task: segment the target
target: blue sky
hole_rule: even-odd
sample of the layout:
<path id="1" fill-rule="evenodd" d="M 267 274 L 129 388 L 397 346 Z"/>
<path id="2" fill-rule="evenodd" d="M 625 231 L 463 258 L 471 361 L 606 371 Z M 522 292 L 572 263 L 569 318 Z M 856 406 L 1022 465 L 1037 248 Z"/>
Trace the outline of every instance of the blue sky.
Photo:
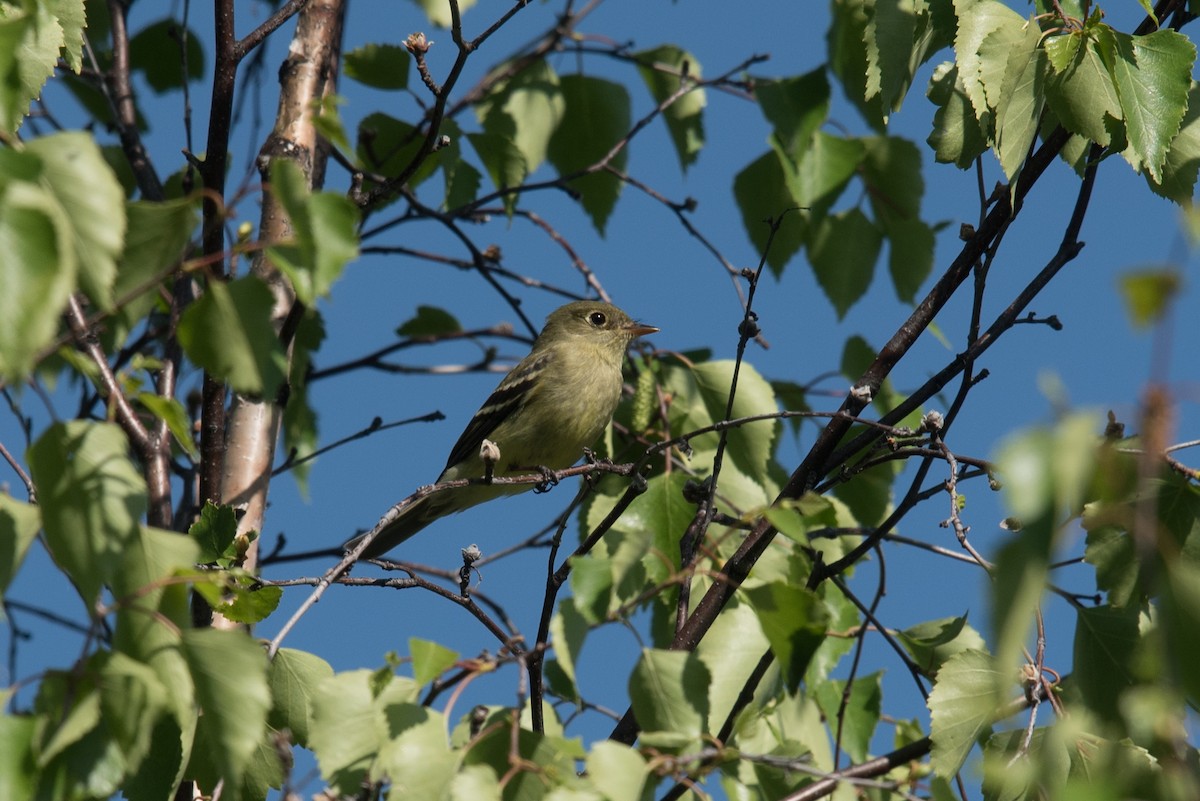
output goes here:
<path id="1" fill-rule="evenodd" d="M 1135 429 L 1137 403 L 1150 377 L 1165 381 L 1179 404 L 1176 440 L 1195 439 L 1200 428 L 1200 371 L 1190 348 L 1199 293 L 1176 207 L 1154 196 L 1122 160 L 1103 164 L 1082 238 L 1087 246 L 1030 308 L 1040 316 L 1056 314 L 1065 329 L 1019 325 L 981 360 L 991 376 L 977 388 L 947 442 L 958 453 L 988 458 L 1008 432 L 1053 420 L 1063 405 L 1096 410 L 1098 432 L 1108 408 Z M 441 410 L 446 421 L 389 430 L 325 455 L 314 465 L 307 499 L 287 477 L 275 480 L 264 533 L 269 548 L 281 531 L 299 551 L 329 546 L 370 525 L 393 503 L 436 477 L 459 431 L 496 382 L 499 375 L 403 376 L 360 372 L 313 387 L 324 441 L 352 434 L 378 416 L 387 422 Z M 722 268 L 663 206 L 627 187 L 602 240 L 576 205 L 559 192 L 524 199 L 569 240 L 616 301 L 632 315 L 663 329 L 649 340 L 665 351 L 711 347 L 715 358 L 733 358 L 742 308 Z M 642 49 L 673 42 L 694 53 L 706 76 L 722 73 L 756 52 L 771 55 L 753 74 L 777 78 L 808 72 L 824 62 L 825 3 L 653 2 L 605 2 L 580 28 Z M 518 321 L 502 299 L 474 275 L 395 256 L 368 256 L 353 264 L 321 308 L 329 335 L 316 363 L 324 367 L 391 342 L 394 329 L 425 303 L 447 309 L 468 327 Z M 764 151 L 769 128 L 754 104 L 723 93 L 708 93 L 707 145 L 698 162 L 683 176 L 662 124 L 653 124 L 632 143 L 628 171 L 672 200 L 697 199 L 692 223 L 739 268 L 759 262 L 730 195 L 734 175 Z M 765 277 L 755 304 L 769 351 L 752 346 L 746 357 L 764 376 L 803 382 L 837 371 L 844 339 L 856 333 L 881 346 L 911 310 L 895 297 L 881 262 L 869 293 L 838 321 L 801 256 L 788 265 L 781 280 Z M 407 653 L 410 636 L 436 640 L 469 656 L 497 646 L 466 613 L 426 592 L 333 588 L 285 643 L 319 653 L 339 669 L 379 666 L 385 651 Z M 888 591 L 879 616 L 895 627 L 968 611 L 987 637 L 986 580 L 981 571 L 899 549 L 888 558 Z M 991 319 L 1054 253 L 1079 183 L 1066 165 L 1055 164 L 1033 192 L 992 269 L 984 318 Z M 550 494 L 501 501 L 436 524 L 395 553 L 401 558 L 454 570 L 465 544 L 495 551 L 551 520 L 573 491 L 562 486 Z M 978 217 L 975 176 L 934 162 L 925 144 L 934 107 L 922 95 L 932 64 L 923 70 L 889 131 L 917 142 L 925 164 L 924 218 L 948 223 L 938 242 L 934 277 L 957 252 L 957 227 Z M 525 222 L 498 219 L 468 231 L 478 246 L 500 245 L 507 268 L 577 292 L 586 289 L 559 248 Z M 415 4 L 357 0 L 350 7 L 345 50 L 376 41 L 397 43 L 420 29 L 436 42 L 429 60 L 435 77 L 443 75 L 453 54 L 449 32 L 432 30 Z M 1156 333 L 1132 331 L 1118 294 L 1118 279 L 1126 270 L 1176 264 L 1186 280 L 1173 314 Z M 624 680 L 641 644 L 632 633 L 609 626 L 588 638 L 581 686 L 599 703 L 624 710 Z M 539 611 L 546 556 L 541 550 L 488 566 L 480 588 L 504 604 L 523 633 L 533 634 Z M 891 377 L 900 390 L 914 388 L 961 350 L 970 310 L 967 294 L 956 298 Z M 472 62 L 459 87 L 471 86 L 483 68 L 550 26 L 560 4 L 535 3 L 521 12 Z M 78 653 L 82 639 L 27 617 L 19 619 L 36 637 L 21 645 L 17 680 L 47 665 L 66 666 Z M 180 166 L 182 104 L 178 96 L 145 100 L 152 114 L 151 154 L 164 175 Z M 987 555 L 1005 540 L 997 497 L 978 482 L 964 488 L 973 543 Z M 653 107 L 631 67 L 602 57 L 559 54 L 551 62 L 561 74 L 578 70 L 626 82 L 634 92 L 634 120 Z M 348 129 L 376 108 L 413 119 L 412 100 L 345 82 L 342 112 Z M 43 589 L 53 575 L 38 551 L 9 596 L 81 617 L 79 606 Z M 366 245 L 407 245 L 462 258 L 464 252 L 432 223 L 396 227 Z M 900 533 L 956 549 L 951 531 L 938 526 L 949 506 L 939 498 L 905 520 Z M 475 684 L 458 711 L 481 699 L 505 705 L 515 699 L 516 675 L 510 668 Z M 467 363 L 479 358 L 479 348 L 466 342 L 402 354 L 420 365 Z M 885 684 L 885 712 L 925 720 L 919 699 L 905 679 Z M 276 67 L 286 48 L 291 26 L 269 44 L 262 110 L 268 121 L 274 107 Z M 837 91 L 828 128 L 842 134 L 870 132 Z M 562 301 L 551 293 L 509 285 L 536 322 Z M 257 150 L 246 117 L 233 152 L 232 185 Z M 485 1 L 465 14 L 469 33 L 485 28 L 508 4 Z M 810 427 L 798 439 L 786 432 L 779 459 L 790 471 L 813 439 Z M 815 408 L 836 409 L 849 383 L 837 376 L 818 384 L 829 396 L 810 399 Z M 1051 638 L 1050 665 L 1069 670 L 1070 628 Z M 203 141 L 207 85 L 198 84 L 191 95 L 198 143 Z M 289 590 L 280 613 L 259 630 L 269 637 L 306 591 Z M 11 448 L 21 442 L 11 414 L 0 412 L 0 440 Z M 272 577 L 318 574 L 326 563 L 274 567 Z M 1057 580 L 1080 592 L 1093 592 L 1089 571 L 1075 571 Z M 571 732 L 590 738 L 606 734 L 610 725 L 595 715 Z M 880 668 L 903 672 L 876 642 L 867 672 Z M 238 23 L 242 34 L 266 15 L 267 6 L 250 4 Z M 162 6 L 138 3 L 131 28 L 156 18 Z M 251 197 L 237 207 L 238 219 L 257 221 L 258 206 Z M 875 567 L 861 568 L 855 586 L 870 594 Z M 1003 178 L 991 155 L 984 158 L 987 186 Z M 331 165 L 326 187 L 344 189 L 346 173 Z M 1071 622 L 1062 603 L 1048 603 L 1051 622 Z M 517 343 L 500 343 L 500 352 L 515 361 L 524 351 Z M 193 26 L 203 35 L 209 23 L 193 5 Z M 24 394 L 26 410 L 38 410 L 36 397 Z M 69 416 L 72 407 L 65 396 L 57 412 Z M 842 204 L 866 201 L 849 191 Z M 1124 9 L 1108 18 L 1121 27 Z M 61 93 L 46 97 L 65 109 Z"/>

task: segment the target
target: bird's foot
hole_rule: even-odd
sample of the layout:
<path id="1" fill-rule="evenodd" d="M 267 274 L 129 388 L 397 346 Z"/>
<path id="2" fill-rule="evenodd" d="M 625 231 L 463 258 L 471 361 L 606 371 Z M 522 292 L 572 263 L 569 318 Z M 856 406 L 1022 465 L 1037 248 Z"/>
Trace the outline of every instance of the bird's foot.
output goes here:
<path id="1" fill-rule="evenodd" d="M 542 480 L 534 486 L 534 492 L 540 494 L 548 492 L 560 482 L 554 471 L 545 466 L 539 466 L 533 468 L 541 474 Z"/>

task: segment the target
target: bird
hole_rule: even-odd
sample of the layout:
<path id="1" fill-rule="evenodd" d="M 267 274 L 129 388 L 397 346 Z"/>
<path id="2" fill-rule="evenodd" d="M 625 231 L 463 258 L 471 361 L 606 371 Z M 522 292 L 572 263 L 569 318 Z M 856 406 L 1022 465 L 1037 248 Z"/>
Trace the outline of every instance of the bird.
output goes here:
<path id="1" fill-rule="evenodd" d="M 622 365 L 627 349 L 635 338 L 658 332 L 658 328 L 637 322 L 616 306 L 600 301 L 575 301 L 550 312 L 528 355 L 509 371 L 471 419 L 450 452 L 437 482 L 484 478 L 487 469 L 481 449 L 487 440 L 500 450 L 492 466 L 494 476 L 526 475 L 542 469 L 557 470 L 572 466 L 610 424 L 623 388 Z M 399 512 L 386 515 L 375 528 L 381 528 L 359 558 L 373 558 L 383 555 L 438 519 L 495 498 L 530 490 L 534 485 L 502 485 L 479 483 L 426 495 Z M 349 552 L 366 534 L 350 539 L 343 547 Z"/>

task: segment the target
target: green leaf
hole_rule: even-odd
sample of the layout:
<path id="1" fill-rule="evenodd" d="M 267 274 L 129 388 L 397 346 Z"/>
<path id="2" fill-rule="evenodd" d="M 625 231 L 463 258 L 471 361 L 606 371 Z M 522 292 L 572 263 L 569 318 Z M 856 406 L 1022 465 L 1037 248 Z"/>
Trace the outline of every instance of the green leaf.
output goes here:
<path id="1" fill-rule="evenodd" d="M 233 558 L 237 555 L 233 545 L 237 531 L 237 519 L 236 510 L 230 506 L 213 504 L 210 500 L 202 508 L 198 519 L 189 527 L 188 534 L 201 548 L 199 561 L 206 563 L 215 563 Z"/>
<path id="2" fill-rule="evenodd" d="M 914 55 L 914 38 L 918 23 L 915 4 L 912 0 L 875 0 L 864 32 L 867 60 L 867 69 L 864 96 L 866 100 L 877 100 L 883 108 L 898 111 L 912 79 L 912 73 L 917 64 L 913 63 Z"/>
<path id="3" fill-rule="evenodd" d="M 116 425 L 75 421 L 51 425 L 29 450 L 28 458 L 30 469 L 37 491 L 47 545 L 56 562 L 76 585 L 89 611 L 97 599 L 102 585 L 114 579 L 120 570 L 127 546 L 137 534 L 139 522 L 146 510 L 146 489 L 144 481 L 127 456 L 129 445 L 124 434 Z"/>
<path id="4" fill-rule="evenodd" d="M 165 423 L 176 442 L 192 459 L 198 461 L 200 454 L 193 437 L 192 422 L 182 404 L 174 398 L 163 397 L 150 392 L 140 392 L 134 398 L 159 420 Z"/>
<path id="5" fill-rule="evenodd" d="M 642 51 L 632 54 L 638 65 L 638 71 L 655 101 L 660 105 L 684 86 L 681 76 L 686 74 L 689 86 L 701 79 L 700 65 L 692 54 L 673 45 L 663 45 L 652 50 Z M 664 110 L 663 115 L 682 170 L 686 170 L 696 159 L 705 142 L 702 112 L 706 105 L 705 89 L 695 88 L 683 95 Z"/>
<path id="6" fill-rule="evenodd" d="M 1187 112 L 1181 124 L 1180 131 L 1171 142 L 1160 181 L 1154 182 L 1147 173 L 1147 181 L 1153 191 L 1187 208 L 1192 199 L 1200 169 L 1200 83 L 1193 82 L 1188 94 Z"/>
<path id="7" fill-rule="evenodd" d="M 561 77 L 560 88 L 565 110 L 562 120 L 549 141 L 547 156 L 561 177 L 568 176 L 592 167 L 606 158 L 612 150 L 627 134 L 630 128 L 630 101 L 627 91 L 622 85 L 598 78 L 577 74 Z M 598 233 L 604 234 L 606 223 L 624 184 L 615 176 L 602 171 L 578 177 L 568 182 L 569 186 L 579 192 L 582 204 Z M 623 147 L 605 164 L 618 171 L 623 171 L 628 160 L 628 147 Z"/>
<path id="8" fill-rule="evenodd" d="M 1072 679 L 1086 703 L 1089 710 L 1109 721 L 1119 720 L 1118 706 L 1122 693 L 1134 683 L 1131 667 L 1131 662 L 1136 650 L 1144 645 L 1139 638 L 1139 610 L 1134 607 L 1118 608 L 1109 606 L 1090 608 L 1078 607 L 1074 642 Z"/>
<path id="9" fill-rule="evenodd" d="M 507 80 L 476 106 L 476 111 L 485 133 L 509 141 L 523 158 L 526 174 L 531 174 L 545 161 L 551 138 L 565 114 L 565 102 L 559 84 L 559 78 L 546 60 L 539 59 Z M 494 178 L 496 174 L 482 152 L 481 156 Z M 496 70 L 507 70 L 512 65 L 502 64 Z"/>
<path id="10" fill-rule="evenodd" d="M 449 790 L 449 801 L 501 801 L 502 791 L 497 773 L 486 764 L 464 765 L 453 776 Z"/>
<path id="11" fill-rule="evenodd" d="M 0 377 L 17 382 L 30 372 L 40 351 L 50 344 L 58 330 L 61 312 L 75 286 L 76 256 L 63 210 L 47 191 L 32 183 L 14 182 L 5 187 L 0 186 L 0 251 L 7 256 L 0 260 L 0 285 L 4 286 L 4 292 L 0 293 L 0 319 L 7 321 L 0 329 Z"/>
<path id="12" fill-rule="evenodd" d="M 412 58 L 405 48 L 396 45 L 371 43 L 352 50 L 344 55 L 343 69 L 346 76 L 366 85 L 376 88 L 401 90 L 407 87 L 408 75 Z"/>
<path id="13" fill-rule="evenodd" d="M 63 207 L 77 256 L 80 284 L 91 300 L 103 310 L 111 310 L 113 303 L 112 289 L 117 271 L 116 259 L 123 249 L 126 226 L 124 192 L 92 136 L 83 132 L 65 132 L 37 139 L 26 145 L 26 151 L 42 160 L 41 182 Z"/>
<path id="14" fill-rule="evenodd" d="M 556 661 L 564 676 L 569 682 L 573 700 L 579 700 L 575 670 L 589 627 L 587 621 L 577 609 L 575 599 L 570 597 L 559 600 L 558 608 L 550 623 L 550 642 L 554 650 Z"/>
<path id="15" fill-rule="evenodd" d="M 643 742 L 674 752 L 685 752 L 689 746 L 696 745 L 705 732 L 708 718 L 708 670 L 694 653 L 645 649 L 629 680 L 629 693 L 633 711 L 641 728 Z"/>
<path id="16" fill-rule="evenodd" d="M 391 178 L 397 177 L 405 170 L 410 169 L 422 146 L 424 137 L 421 130 L 381 112 L 376 112 L 365 117 L 358 125 L 356 154 L 360 163 L 371 172 Z M 439 163 L 437 153 L 429 153 L 415 169 L 406 184 L 413 190 L 434 174 Z M 379 188 L 374 181 L 366 180 L 363 188 L 368 191 Z"/>
<path id="17" fill-rule="evenodd" d="M 877 221 L 886 229 L 893 224 L 919 221 L 924 188 L 924 182 L 920 152 L 914 143 L 902 138 L 886 136 L 864 138 L 865 156 L 862 163 L 864 176 L 868 186 L 872 210 Z"/>
<path id="18" fill-rule="evenodd" d="M 113 290 L 122 327 L 121 339 L 153 308 L 158 299 L 158 288 L 170 281 L 184 254 L 198 221 L 196 198 L 182 198 L 160 202 L 137 201 L 126 203 L 127 230 Z"/>
<path id="19" fill-rule="evenodd" d="M 833 18 L 827 36 L 830 69 L 838 78 L 847 97 L 856 107 L 870 126 L 878 131 L 884 129 L 886 113 L 879 92 L 869 93 L 869 86 L 878 86 L 882 80 L 878 64 L 878 51 L 868 41 L 868 28 L 875 3 L 865 0 L 843 0 L 832 5 Z"/>
<path id="20" fill-rule="evenodd" d="M 453 19 L 449 5 L 439 0 L 412 0 L 422 8 L 432 23 L 438 27 L 447 28 L 451 26 Z M 460 14 L 464 13 L 476 4 L 476 0 L 461 0 L 457 4 Z"/>
<path id="21" fill-rule="evenodd" d="M 131 69 L 143 72 L 146 82 L 156 93 L 161 94 L 182 88 L 185 81 L 194 81 L 202 79 L 206 72 L 204 52 L 201 43 L 207 40 L 190 28 L 182 30 L 178 20 L 169 17 L 148 25 L 133 36 L 129 43 Z M 186 59 L 187 75 L 183 74 L 184 61 L 181 46 L 186 37 L 187 46 Z"/>
<path id="22" fill-rule="evenodd" d="M 287 159 L 275 159 L 271 165 L 271 189 L 276 199 L 285 209 L 290 222 L 292 237 L 290 241 L 270 244 L 267 249 L 268 256 L 288 275 L 299 299 L 307 305 L 314 305 L 318 298 L 327 296 L 330 288 L 340 275 L 346 264 L 358 256 L 358 211 L 351 201 L 343 195 L 328 192 L 310 193 L 303 174 L 295 163 Z"/>
<path id="23" fill-rule="evenodd" d="M 848 688 L 845 681 L 829 680 L 818 685 L 814 693 L 827 721 L 839 721 L 841 745 L 854 762 L 861 762 L 868 756 L 870 743 L 881 715 L 882 693 L 882 671 L 865 675 L 857 676 Z"/>
<path id="24" fill-rule="evenodd" d="M 330 93 L 323 96 L 312 104 L 313 113 L 312 122 L 318 134 L 328 140 L 330 144 L 347 154 L 353 151 L 342 117 L 340 109 L 348 102 L 343 96 L 334 93 Z"/>
<path id="25" fill-rule="evenodd" d="M 254 577 L 247 575 L 228 586 L 233 596 L 218 603 L 212 602 L 214 610 L 232 622 L 249 625 L 260 622 L 268 617 L 277 609 L 282 597 L 282 588 L 277 586 L 260 586 Z"/>
<path id="26" fill-rule="evenodd" d="M 369 683 L 371 671 L 358 670 L 331 676 L 318 683 L 315 694 L 310 697 L 310 725 L 309 746 L 317 757 L 323 779 L 335 787 L 353 788 L 361 784 L 374 757 L 382 743 L 382 733 Z"/>
<path id="27" fill-rule="evenodd" d="M 101 715 L 100 700 L 94 670 L 98 655 L 84 663 L 77 675 L 58 671 L 49 671 L 42 678 L 34 704 L 34 711 L 50 717 L 40 736 L 38 759 L 39 767 L 43 768 L 54 759 L 82 741 L 100 725 Z"/>
<path id="28" fill-rule="evenodd" d="M 33 798 L 38 776 L 34 752 L 34 739 L 40 720 L 32 716 L 16 716 L 5 713 L 0 715 L 0 797 L 15 800 Z"/>
<path id="29" fill-rule="evenodd" d="M 237 783 L 264 734 L 271 697 L 267 676 L 267 662 L 263 648 L 242 631 L 211 629 L 186 630 L 182 635 L 182 648 L 193 678 L 196 693 L 210 737 L 204 746 L 210 748 L 213 761 L 227 780 Z"/>
<path id="30" fill-rule="evenodd" d="M 1178 296 L 1182 288 L 1182 279 L 1178 271 L 1170 268 L 1146 269 L 1135 272 L 1128 272 L 1120 277 L 1120 285 L 1121 295 L 1132 323 L 1136 329 L 1144 329 L 1157 323 L 1170 306 L 1173 299 Z"/>
<path id="31" fill-rule="evenodd" d="M 41 527 L 41 516 L 36 506 L 18 501 L 6 493 L 0 492 L 0 601 L 4 595 L 18 571 L 29 548 Z"/>
<path id="32" fill-rule="evenodd" d="M 1117 90 L 1102 54 L 1102 40 L 1098 40 L 1093 31 L 1052 37 L 1046 39 L 1045 48 L 1050 63 L 1054 70 L 1048 77 L 1045 85 L 1047 101 L 1050 109 L 1066 129 L 1108 147 L 1113 139 L 1112 132 L 1121 128 L 1123 115 Z"/>
<path id="33" fill-rule="evenodd" d="M 1088 530 L 1084 560 L 1095 567 L 1097 589 L 1107 592 L 1109 604 L 1122 607 L 1139 600 L 1143 591 L 1140 585 L 1140 563 L 1136 556 L 1132 538 L 1128 533 L 1110 526 L 1093 527 L 1084 516 L 1084 525 Z"/>
<path id="34" fill-rule="evenodd" d="M 0 130 L 13 133 L 19 128 L 32 100 L 40 95 L 47 79 L 52 75 L 63 44 L 62 31 L 48 3 L 25 2 L 17 6 L 6 4 L 6 13 L 0 23 Z"/>
<path id="35" fill-rule="evenodd" d="M 310 699 L 309 744 L 319 762 L 322 777 L 333 786 L 347 793 L 356 792 L 368 775 L 376 756 L 385 745 L 388 734 L 388 723 L 384 711 L 389 705 L 409 703 L 416 699 L 417 686 L 413 681 L 392 676 L 377 695 L 373 690 L 374 672 L 363 669 L 336 674 L 320 681 Z"/>
<path id="36" fill-rule="evenodd" d="M 995 148 L 1002 167 L 1010 182 L 1014 182 L 1037 135 L 1039 122 L 1045 101 L 1044 92 L 1045 55 L 1040 46 L 1041 31 L 1035 20 L 1030 20 L 1019 38 L 996 32 L 986 39 L 980 51 L 981 58 L 999 61 L 1003 56 L 1007 56 L 999 95 L 993 98 L 989 85 L 989 98 L 995 111 Z"/>
<path id="37" fill-rule="evenodd" d="M 1122 155 L 1137 171 L 1145 170 L 1152 181 L 1161 182 L 1168 149 L 1184 118 L 1191 81 L 1191 70 L 1196 58 L 1196 46 L 1186 37 L 1172 30 L 1164 29 L 1145 36 L 1132 36 L 1119 32 L 1113 32 L 1113 47 L 1104 53 L 1120 99 L 1129 145 Z"/>
<path id="38" fill-rule="evenodd" d="M 966 650 L 986 651 L 986 643 L 976 630 L 967 624 L 967 615 L 959 617 L 945 618 L 923 622 L 896 633 L 897 638 L 905 648 L 913 660 L 926 676 L 935 677 L 940 669 L 950 658 Z"/>
<path id="39" fill-rule="evenodd" d="M 398 798 L 442 798 L 451 780 L 458 758 L 450 749 L 446 734 L 446 724 L 441 713 L 414 703 L 393 703 L 384 708 L 387 741 L 381 749 L 378 758 L 380 773 L 390 781 L 392 793 Z"/>
<path id="40" fill-rule="evenodd" d="M 434 680 L 457 662 L 460 654 L 434 642 L 414 637 L 409 637 L 409 646 L 413 664 L 414 678 L 417 684 L 424 685 Z"/>
<path id="41" fill-rule="evenodd" d="M 958 67 L 949 61 L 937 66 L 931 77 L 926 96 L 939 108 L 934 115 L 932 130 L 926 141 L 934 151 L 936 161 L 943 163 L 953 163 L 961 169 L 967 169 L 987 148 L 987 134 L 981 127 L 960 76 Z"/>
<path id="42" fill-rule="evenodd" d="M 759 254 L 765 253 L 768 265 L 777 277 L 791 258 L 799 251 L 804 239 L 804 227 L 799 216 L 787 213 L 803 205 L 795 195 L 787 174 L 792 168 L 782 162 L 779 154 L 772 150 L 767 152 L 745 168 L 735 177 L 733 190 L 747 235 Z M 783 217 L 773 238 L 770 222 Z"/>
<path id="43" fill-rule="evenodd" d="M 910 220 L 889 222 L 885 229 L 889 247 L 889 273 L 898 298 L 905 303 L 915 304 L 916 294 L 932 272 L 934 258 L 935 238 L 934 230 L 919 218 Z"/>
<path id="44" fill-rule="evenodd" d="M 828 116 L 831 92 L 824 67 L 805 74 L 789 78 L 760 80 L 754 82 L 754 94 L 765 117 L 772 124 L 774 136 L 780 144 L 785 154 L 796 164 L 802 161 L 810 141 Z"/>
<path id="45" fill-rule="evenodd" d="M 602 740 L 595 743 L 587 757 L 586 764 L 589 777 L 607 801 L 641 801 L 650 769 L 638 751 L 624 744 L 609 740 Z"/>
<path id="46" fill-rule="evenodd" d="M 782 581 L 774 581 L 745 591 L 783 673 L 783 679 L 790 692 L 796 692 L 812 657 L 825 638 L 829 623 L 829 612 L 819 597 L 811 591 L 795 584 Z"/>
<path id="47" fill-rule="evenodd" d="M 308 385 L 306 380 L 311 362 L 311 354 L 318 350 L 325 335 L 323 321 L 319 310 L 310 308 L 301 320 L 293 340 L 291 366 L 291 391 L 284 410 L 283 425 L 283 439 L 286 453 L 298 460 L 312 455 L 317 448 L 318 434 L 318 422 L 316 413 L 309 401 Z M 293 466 L 291 472 L 302 494 L 307 498 L 307 476 L 315 463 L 315 459 L 309 459 Z"/>
<path id="48" fill-rule="evenodd" d="M 573 560 L 570 580 L 573 597 L 580 615 L 589 623 L 597 623 L 606 619 L 609 608 L 613 605 L 611 601 L 614 584 L 614 573 L 611 560 L 590 554 L 581 559 Z"/>
<path id="49" fill-rule="evenodd" d="M 992 659 L 988 654 L 967 649 L 955 655 L 944 663 L 928 700 L 931 717 L 930 735 L 932 742 L 931 766 L 939 777 L 950 779 L 960 770 L 972 748 L 980 738 L 986 736 L 995 717 L 1000 697 L 999 689 L 1009 683 L 1001 673 L 994 668 Z"/>
<path id="50" fill-rule="evenodd" d="M 577 764 L 586 755 L 578 741 L 551 734 L 543 735 L 534 733 L 525 728 L 513 731 L 513 712 L 507 709 L 497 709 L 482 723 L 482 733 L 472 740 L 470 749 L 463 756 L 463 766 L 469 770 L 474 766 L 487 766 L 494 775 L 506 777 L 503 797 L 509 801 L 537 801 L 544 798 L 552 801 L 568 791 L 562 785 L 572 786 L 576 784 Z M 520 759 L 525 769 L 510 772 L 509 767 L 512 759 Z M 490 782 L 484 781 L 485 790 L 490 787 Z M 594 801 L 594 795 L 587 800 Z"/>
<path id="51" fill-rule="evenodd" d="M 492 133 L 470 133 L 466 135 L 483 164 L 497 190 L 506 190 L 520 186 L 529 172 L 525 156 L 510 137 Z M 502 197 L 507 211 L 511 216 L 519 195 L 514 192 L 507 192 Z"/>
<path id="52" fill-rule="evenodd" d="M 863 296 L 869 288 L 882 244 L 882 235 L 878 227 L 856 207 L 847 211 L 821 219 L 809 232 L 808 241 L 809 258 L 819 283 L 841 319 L 853 304 Z"/>
<path id="53" fill-rule="evenodd" d="M 744 362 L 740 365 L 732 407 L 729 402 L 736 363 L 730 360 L 715 360 L 694 365 L 691 370 L 699 395 L 712 422 L 776 413 L 778 407 L 772 387 L 752 365 Z M 779 421 L 769 419 L 744 424 L 726 432 L 727 454 L 745 473 L 764 482 L 768 480 L 767 470 L 780 429 Z"/>
<path id="54" fill-rule="evenodd" d="M 746 685 L 746 678 L 750 676 L 769 647 L 769 643 L 749 604 L 739 602 L 726 607 L 714 622 L 697 647 L 695 652 L 709 672 L 708 691 L 709 721 L 725 720 L 739 699 Z"/>
<path id="55" fill-rule="evenodd" d="M 396 331 L 397 335 L 405 337 L 436 337 L 461 332 L 463 327 L 454 316 L 442 308 L 425 305 L 418 305 L 416 315 L 399 326 Z"/>
<path id="56" fill-rule="evenodd" d="M 298 746 L 308 748 L 311 714 L 310 709 L 316 698 L 320 683 L 334 674 L 331 666 L 323 659 L 313 654 L 302 651 L 284 648 L 279 650 L 270 664 L 268 678 L 272 701 L 268 722 L 274 730 L 290 730 Z"/>
<path id="57" fill-rule="evenodd" d="M 153 734 L 159 718 L 168 713 L 167 699 L 168 691 L 150 667 L 121 653 L 107 653 L 101 664 L 99 679 L 101 708 L 105 725 L 119 745 L 130 772 L 135 772 L 150 752 Z"/>
<path id="58" fill-rule="evenodd" d="M 860 171 L 866 151 L 862 140 L 841 138 L 818 130 L 810 139 L 794 172 L 785 171 L 789 184 L 789 189 L 798 204 L 809 212 L 810 219 L 823 216 L 840 196 L 852 177 Z"/>
<path id="59" fill-rule="evenodd" d="M 954 4 L 959 24 L 954 45 L 956 60 L 963 88 L 975 111 L 975 115 L 985 130 L 991 129 L 991 111 L 1000 99 L 1008 58 L 1007 45 L 1020 39 L 1024 35 L 1025 19 L 998 0 L 955 0 Z"/>
<path id="60" fill-rule="evenodd" d="M 1192 706 L 1200 702 L 1200 679 L 1192 669 L 1200 655 L 1200 639 L 1195 635 L 1200 628 L 1200 564 L 1194 558 L 1187 560 L 1177 560 L 1168 564 L 1165 585 L 1161 600 L 1163 627 L 1167 635 L 1169 666 L 1169 674 L 1175 677 Z"/>
<path id="61" fill-rule="evenodd" d="M 286 359 L 271 322 L 274 295 L 264 282 L 253 276 L 246 276 L 230 283 L 210 282 L 204 295 L 183 312 L 179 326 L 179 340 L 189 358 L 221 379 L 227 380 L 238 392 L 272 398 L 286 377 Z"/>

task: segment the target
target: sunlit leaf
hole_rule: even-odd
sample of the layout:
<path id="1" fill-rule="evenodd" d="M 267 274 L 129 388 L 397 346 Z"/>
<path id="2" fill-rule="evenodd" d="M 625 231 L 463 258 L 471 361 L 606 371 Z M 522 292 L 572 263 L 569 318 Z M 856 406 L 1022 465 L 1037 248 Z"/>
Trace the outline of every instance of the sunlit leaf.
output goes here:
<path id="1" fill-rule="evenodd" d="M 931 713 L 932 766 L 938 776 L 949 779 L 957 773 L 977 741 L 987 733 L 996 715 L 1000 688 L 1004 686 L 1003 678 L 988 654 L 967 649 L 955 655 L 944 663 L 927 702 Z"/>

